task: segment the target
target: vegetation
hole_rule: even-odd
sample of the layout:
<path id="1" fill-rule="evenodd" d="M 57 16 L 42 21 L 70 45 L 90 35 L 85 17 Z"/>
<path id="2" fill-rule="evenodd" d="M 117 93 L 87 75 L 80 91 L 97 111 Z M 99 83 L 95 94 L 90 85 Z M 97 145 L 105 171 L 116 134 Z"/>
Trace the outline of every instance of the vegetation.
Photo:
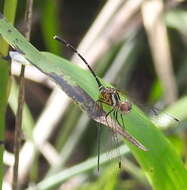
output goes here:
<path id="1" fill-rule="evenodd" d="M 20 63 L 12 62 L 12 72 L 11 85 L 8 73 L 10 69 L 9 64 L 5 57 L 7 53 L 8 44 L 23 55 L 26 59 L 23 64 L 28 61 L 32 65 L 26 66 L 25 79 L 25 102 L 23 111 L 22 132 L 22 140 L 19 158 L 18 180 L 16 186 L 20 189 L 64 189 L 68 188 L 75 189 L 109 189 L 113 190 L 122 189 L 134 189 L 175 190 L 187 189 L 186 154 L 186 143 L 185 127 L 187 115 L 186 108 L 187 103 L 186 90 L 186 43 L 185 39 L 186 33 L 185 27 L 187 15 L 184 9 L 186 2 L 163 2 L 159 0 L 145 1 L 141 0 L 127 1 L 120 0 L 116 1 L 103 1 L 99 3 L 95 1 L 86 2 L 56 1 L 35 1 L 32 12 L 33 16 L 31 39 L 31 43 L 27 41 L 19 31 L 24 31 L 24 24 L 20 27 L 19 23 L 23 23 L 24 11 L 25 4 L 18 3 L 16 21 L 16 28 L 11 25 L 15 17 L 15 13 L 11 7 L 14 3 L 14 10 L 16 10 L 17 1 L 11 2 L 6 0 L 0 4 L 2 16 L 0 13 L 0 32 L 1 36 L 0 45 L 1 60 L 0 65 L 0 84 L 1 88 L 0 101 L 0 108 L 1 112 L 0 121 L 1 128 L 0 135 L 6 138 L 5 150 L 1 150 L 0 154 L 4 154 L 4 162 L 7 171 L 0 170 L 0 177 L 4 189 L 12 186 L 13 148 L 14 143 L 15 117 L 18 104 L 18 89 L 19 81 L 17 77 Z M 96 109 L 96 102 L 99 96 L 97 84 L 90 72 L 79 67 L 85 65 L 75 54 L 71 59 L 67 58 L 72 52 L 59 44 L 52 37 L 57 34 L 71 42 L 88 61 L 90 65 L 102 79 L 100 79 L 105 86 L 113 85 L 121 91 L 120 96 L 124 101 L 127 97 L 133 104 L 132 110 L 127 114 L 123 116 L 125 123 L 125 130 L 145 146 L 149 151 L 140 150 L 122 137 L 118 136 L 122 146 L 116 149 L 116 137 L 108 127 L 102 125 L 101 144 L 102 151 L 99 174 L 97 170 L 97 128 L 103 121 L 103 115 L 111 110 L 110 106 Z M 150 107 L 155 107 L 156 114 L 150 115 Z M 118 168 L 117 162 L 122 159 L 122 169 Z M 5 130 L 5 112 L 7 106 L 6 116 L 7 120 Z M 111 119 L 109 126 L 115 126 Z M 164 110 L 158 114 L 157 108 Z M 72 104 L 70 97 L 77 105 Z M 110 152 L 112 145 L 115 149 Z M 125 90 L 129 93 L 121 93 Z M 84 112 L 80 113 L 80 107 Z"/>

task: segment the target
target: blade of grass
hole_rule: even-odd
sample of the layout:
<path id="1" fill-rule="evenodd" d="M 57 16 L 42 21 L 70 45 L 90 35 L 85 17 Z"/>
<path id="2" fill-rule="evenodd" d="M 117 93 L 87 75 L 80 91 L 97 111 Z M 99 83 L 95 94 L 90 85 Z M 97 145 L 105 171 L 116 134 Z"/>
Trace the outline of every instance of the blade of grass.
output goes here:
<path id="1" fill-rule="evenodd" d="M 50 189 L 66 180 L 67 179 L 71 177 L 86 171 L 88 171 L 96 167 L 97 161 L 97 156 L 86 161 L 76 165 L 68 169 L 62 171 L 53 175 L 45 179 L 32 188 L 28 188 L 27 190 L 46 190 Z M 101 155 L 100 163 L 103 164 L 109 161 L 109 160 L 107 157 L 108 153 L 106 153 Z M 127 153 L 128 153 L 128 148 L 125 146 L 121 146 L 123 147 L 119 147 L 121 154 L 123 155 Z M 118 157 L 120 155 L 116 154 L 114 153 L 116 153 L 116 149 L 112 151 L 111 150 L 111 155 L 113 155 L 112 159 L 114 159 Z"/>
<path id="2" fill-rule="evenodd" d="M 13 24 L 15 19 L 15 15 L 17 6 L 17 0 L 5 0 L 4 2 L 4 6 L 3 10 L 4 10 L 3 12 L 9 22 Z M 4 56 L 6 56 L 8 52 L 8 50 L 9 44 L 3 40 L 3 39 L 0 35 L 0 53 Z M 11 12 L 10 10 L 11 8 Z"/>
<path id="3" fill-rule="evenodd" d="M 176 103 L 171 105 L 165 109 L 163 113 L 159 114 L 157 117 L 153 118 L 153 120 L 158 127 L 163 127 L 165 128 L 170 126 L 175 123 L 176 123 L 176 121 L 170 118 L 168 118 L 167 114 L 164 113 L 166 113 L 170 114 L 176 118 L 180 121 L 185 120 L 187 117 L 186 107 L 187 103 L 187 96 L 186 96 L 184 97 L 183 97 L 176 102 Z"/>

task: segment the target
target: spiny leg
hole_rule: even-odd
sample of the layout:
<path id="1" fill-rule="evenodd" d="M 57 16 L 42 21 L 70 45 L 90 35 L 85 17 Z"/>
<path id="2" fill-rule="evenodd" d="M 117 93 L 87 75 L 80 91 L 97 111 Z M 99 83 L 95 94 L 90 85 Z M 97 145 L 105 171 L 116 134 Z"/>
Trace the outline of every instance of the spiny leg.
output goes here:
<path id="1" fill-rule="evenodd" d="M 108 116 L 115 110 L 114 108 L 112 109 L 105 115 L 105 119 L 108 126 L 109 126 L 108 119 L 107 121 Z"/>
<path id="2" fill-rule="evenodd" d="M 123 127 L 125 128 L 125 126 L 122 114 L 120 112 L 120 115 Z M 121 125 L 118 119 L 117 120 L 118 125 L 120 125 L 121 127 Z M 118 113 L 117 114 L 115 118 L 115 120 L 117 116 L 118 118 Z M 117 109 L 117 113 L 118 111 Z"/>
<path id="3" fill-rule="evenodd" d="M 123 127 L 125 130 L 125 126 L 122 114 L 121 112 L 120 115 Z"/>
<path id="4" fill-rule="evenodd" d="M 112 109 L 108 112 L 107 113 L 105 117 L 107 120 L 107 118 L 111 112 L 112 113 L 114 110 L 114 108 Z"/>
<path id="5" fill-rule="evenodd" d="M 118 92 L 116 92 L 117 98 L 118 96 L 118 101 L 120 101 L 121 100 Z"/>

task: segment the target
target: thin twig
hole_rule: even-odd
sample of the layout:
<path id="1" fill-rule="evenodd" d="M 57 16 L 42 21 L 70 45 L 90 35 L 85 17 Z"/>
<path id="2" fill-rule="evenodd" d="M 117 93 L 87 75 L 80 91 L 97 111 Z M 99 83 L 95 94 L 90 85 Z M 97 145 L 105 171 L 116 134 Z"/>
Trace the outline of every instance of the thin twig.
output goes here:
<path id="1" fill-rule="evenodd" d="M 24 101 L 24 93 L 25 95 L 24 88 L 24 77 L 25 67 L 26 66 L 22 65 L 19 79 L 20 83 L 19 92 L 18 103 L 18 107 L 16 115 L 16 119 L 15 134 L 15 142 L 14 147 L 15 161 L 13 169 L 13 177 L 12 188 L 13 190 L 17 190 L 18 188 L 18 177 L 19 159 L 19 153 L 21 141 L 21 134 L 22 120 Z M 31 27 L 32 17 L 32 10 L 33 0 L 27 0 L 25 15 L 25 30 L 24 34 L 27 39 L 29 40 L 30 38 Z"/>
<path id="2" fill-rule="evenodd" d="M 20 85 L 18 101 L 18 107 L 16 115 L 16 119 L 15 134 L 14 151 L 15 157 L 15 161 L 13 169 L 13 177 L 12 188 L 13 190 L 17 190 L 18 189 L 17 185 L 18 187 L 18 175 L 19 157 L 19 152 L 21 140 L 21 135 L 22 117 L 22 113 L 24 101 L 24 77 L 21 77 L 25 75 L 24 74 L 25 67 L 23 67 L 21 68 L 20 81 Z"/>

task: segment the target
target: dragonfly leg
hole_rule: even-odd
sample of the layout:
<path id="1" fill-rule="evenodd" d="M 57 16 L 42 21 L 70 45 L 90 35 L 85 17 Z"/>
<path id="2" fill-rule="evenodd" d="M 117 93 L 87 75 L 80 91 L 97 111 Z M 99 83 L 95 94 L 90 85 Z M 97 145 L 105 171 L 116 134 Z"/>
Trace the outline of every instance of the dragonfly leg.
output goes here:
<path id="1" fill-rule="evenodd" d="M 123 127 L 125 128 L 125 126 L 122 114 L 120 112 L 120 115 Z"/>
<path id="2" fill-rule="evenodd" d="M 112 109 L 107 113 L 106 112 L 105 118 L 108 126 L 109 126 L 108 119 L 107 121 L 108 116 L 115 110 L 114 108 Z"/>
<path id="3" fill-rule="evenodd" d="M 117 120 L 118 116 L 118 110 L 116 110 L 116 115 L 114 117 L 117 121 L 118 125 L 120 125 L 121 127 L 121 125 L 118 119 Z M 125 126 L 122 114 L 120 112 L 120 115 L 123 127 L 125 128 Z"/>
<path id="4" fill-rule="evenodd" d="M 119 102 L 121 100 L 118 92 L 116 92 L 116 94 L 118 98 Z"/>
<path id="5" fill-rule="evenodd" d="M 106 120 L 110 113 L 112 113 L 114 110 L 114 108 L 112 109 L 106 114 L 105 119 L 106 117 Z"/>
<path id="6" fill-rule="evenodd" d="M 107 105 L 112 106 L 112 105 L 100 99 L 96 101 Z"/>

